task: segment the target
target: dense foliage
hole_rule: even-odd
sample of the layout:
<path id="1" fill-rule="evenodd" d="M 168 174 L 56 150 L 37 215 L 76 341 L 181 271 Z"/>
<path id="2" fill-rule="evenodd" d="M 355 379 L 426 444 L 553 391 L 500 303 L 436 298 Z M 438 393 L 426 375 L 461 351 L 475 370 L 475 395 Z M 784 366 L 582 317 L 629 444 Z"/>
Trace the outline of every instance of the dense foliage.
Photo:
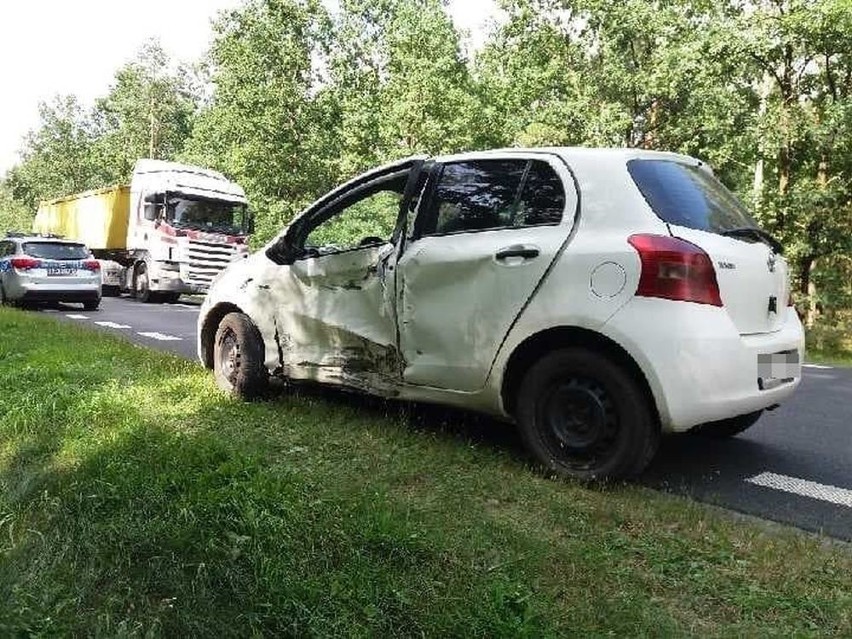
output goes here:
<path id="1" fill-rule="evenodd" d="M 21 206 L 32 212 L 39 199 L 127 179 L 135 157 L 179 158 L 221 169 L 246 187 L 258 216 L 258 240 L 268 239 L 307 202 L 333 185 L 376 163 L 414 153 L 438 153 L 506 145 L 622 145 L 679 151 L 702 157 L 753 207 L 757 218 L 783 241 L 794 264 L 798 302 L 813 316 L 852 306 L 852 49 L 852 3 L 840 0 L 501 0 L 503 18 L 477 53 L 467 57 L 465 43 L 440 0 L 342 0 L 333 12 L 321 0 L 246 0 L 239 9 L 219 16 L 210 53 L 197 75 L 175 68 L 156 45 L 147 46 L 136 61 L 120 69 L 107 95 L 88 109 L 71 95 L 42 106 L 41 125 L 24 139 L 21 161 L 3 181 L 0 225 L 20 224 Z"/>

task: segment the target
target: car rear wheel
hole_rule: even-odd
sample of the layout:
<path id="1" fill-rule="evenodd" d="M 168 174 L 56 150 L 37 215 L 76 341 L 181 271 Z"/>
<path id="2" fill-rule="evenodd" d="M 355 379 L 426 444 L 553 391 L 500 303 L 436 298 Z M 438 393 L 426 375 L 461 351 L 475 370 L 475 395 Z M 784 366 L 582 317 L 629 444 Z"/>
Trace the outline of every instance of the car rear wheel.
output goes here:
<path id="1" fill-rule="evenodd" d="M 100 304 L 100 299 L 97 300 L 87 301 L 83 303 L 84 311 L 93 311 L 97 310 Z"/>
<path id="2" fill-rule="evenodd" d="M 627 371 L 601 354 L 582 348 L 566 348 L 546 355 L 531 367 L 521 383 L 517 400 L 517 418 L 523 439 L 528 449 L 547 470 L 559 476 L 587 481 L 592 480 L 624 478 L 638 474 L 647 466 L 656 451 L 659 440 L 659 429 L 645 393 Z"/>
<path id="3" fill-rule="evenodd" d="M 4 288 L 0 283 L 0 306 L 12 306 L 11 301 L 7 297 Z"/>
<path id="4" fill-rule="evenodd" d="M 254 399 L 262 395 L 268 386 L 269 376 L 264 361 L 264 345 L 259 331 L 249 317 L 242 313 L 233 312 L 225 316 L 219 325 L 214 338 L 214 375 L 217 385 L 226 392 L 246 400 Z"/>
<path id="5" fill-rule="evenodd" d="M 728 438 L 733 437 L 743 432 L 755 424 L 763 414 L 762 410 L 732 418 L 706 423 L 695 427 L 691 432 L 700 435 L 715 438 Z"/>

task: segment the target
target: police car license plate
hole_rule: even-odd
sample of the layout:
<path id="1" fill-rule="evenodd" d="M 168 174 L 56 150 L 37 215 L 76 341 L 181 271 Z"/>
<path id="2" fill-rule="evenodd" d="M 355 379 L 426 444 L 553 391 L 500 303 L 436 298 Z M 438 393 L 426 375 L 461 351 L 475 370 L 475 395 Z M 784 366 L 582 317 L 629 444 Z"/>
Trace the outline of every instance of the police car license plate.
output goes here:
<path id="1" fill-rule="evenodd" d="M 75 275 L 77 271 L 77 268 L 66 267 L 49 266 L 47 269 L 47 276 L 68 276 Z"/>

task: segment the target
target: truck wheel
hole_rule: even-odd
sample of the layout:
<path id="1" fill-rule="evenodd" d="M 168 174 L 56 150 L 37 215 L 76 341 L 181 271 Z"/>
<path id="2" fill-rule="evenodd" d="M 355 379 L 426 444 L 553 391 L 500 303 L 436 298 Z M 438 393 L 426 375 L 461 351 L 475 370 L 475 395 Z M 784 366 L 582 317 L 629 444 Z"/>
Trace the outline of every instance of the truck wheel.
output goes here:
<path id="1" fill-rule="evenodd" d="M 693 428 L 690 432 L 698 435 L 716 438 L 728 438 L 733 437 L 743 432 L 755 424 L 762 415 L 763 410 L 754 412 L 732 418 L 706 423 Z"/>
<path id="2" fill-rule="evenodd" d="M 655 454 L 659 440 L 659 429 L 645 394 L 637 382 L 621 367 L 602 355 L 584 348 L 565 348 L 546 355 L 531 367 L 523 379 L 518 393 L 516 414 L 522 437 L 528 449 L 548 471 L 562 477 L 585 481 L 624 478 L 638 474 L 645 468 Z"/>
<path id="3" fill-rule="evenodd" d="M 154 293 L 151 292 L 150 288 L 150 284 L 147 272 L 147 266 L 142 262 L 137 268 L 135 280 L 134 291 L 136 299 L 144 303 L 149 303 L 154 301 Z"/>
<path id="4" fill-rule="evenodd" d="M 249 317 L 242 313 L 233 312 L 225 316 L 219 324 L 214 340 L 214 377 L 219 388 L 244 400 L 254 399 L 262 395 L 268 386 L 269 377 L 264 360 L 264 343 L 259 331 Z"/>

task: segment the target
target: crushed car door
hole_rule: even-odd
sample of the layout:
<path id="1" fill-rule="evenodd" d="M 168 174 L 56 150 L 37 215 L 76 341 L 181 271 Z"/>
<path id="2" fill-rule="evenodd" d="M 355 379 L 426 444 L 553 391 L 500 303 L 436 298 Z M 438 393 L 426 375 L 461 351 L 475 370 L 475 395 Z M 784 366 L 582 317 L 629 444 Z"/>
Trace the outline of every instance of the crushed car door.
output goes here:
<path id="1" fill-rule="evenodd" d="M 392 299 L 387 299 L 388 265 L 394 254 L 393 236 L 400 214 L 400 203 L 411 169 L 411 162 L 376 174 L 337 194 L 327 202 L 298 220 L 288 233 L 289 252 L 295 256 L 291 264 L 280 268 L 274 286 L 279 291 L 276 324 L 287 376 L 353 386 L 380 393 L 399 378 L 396 325 Z"/>
<path id="2" fill-rule="evenodd" d="M 574 222 L 577 195 L 568 169 L 557 157 L 546 154 L 514 153 L 498 156 L 491 154 L 446 159 L 436 164 L 420 206 L 412 235 L 397 264 L 397 309 L 400 345 L 404 361 L 403 380 L 407 383 L 463 391 L 474 391 L 483 387 L 502 341 L 537 287 L 569 235 Z"/>

